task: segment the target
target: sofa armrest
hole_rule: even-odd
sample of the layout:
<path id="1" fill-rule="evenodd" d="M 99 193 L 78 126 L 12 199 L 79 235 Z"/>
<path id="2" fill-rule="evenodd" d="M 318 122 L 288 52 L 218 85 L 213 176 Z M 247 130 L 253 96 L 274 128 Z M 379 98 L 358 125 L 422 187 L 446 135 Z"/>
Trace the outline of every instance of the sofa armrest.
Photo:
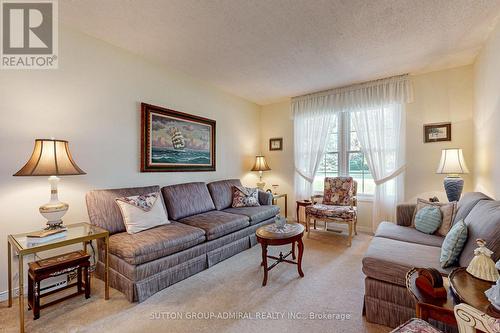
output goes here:
<path id="1" fill-rule="evenodd" d="M 411 226 L 415 209 L 416 208 L 416 204 L 398 204 L 396 210 L 397 220 L 397 224 L 401 226 Z"/>
<path id="2" fill-rule="evenodd" d="M 273 194 L 270 192 L 263 191 L 259 190 L 258 193 L 259 204 L 262 205 L 272 205 L 273 199 Z"/>

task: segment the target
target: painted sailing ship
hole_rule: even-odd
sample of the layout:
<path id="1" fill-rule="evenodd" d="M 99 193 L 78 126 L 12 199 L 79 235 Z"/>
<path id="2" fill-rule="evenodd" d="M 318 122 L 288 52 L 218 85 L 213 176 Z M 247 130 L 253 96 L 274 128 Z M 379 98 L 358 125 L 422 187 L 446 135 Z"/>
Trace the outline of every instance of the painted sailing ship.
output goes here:
<path id="1" fill-rule="evenodd" d="M 185 144 L 185 140 L 181 132 L 178 128 L 174 128 L 172 132 L 173 132 L 172 136 L 171 137 L 173 148 L 176 150 L 180 150 L 180 151 L 184 150 L 186 146 Z"/>

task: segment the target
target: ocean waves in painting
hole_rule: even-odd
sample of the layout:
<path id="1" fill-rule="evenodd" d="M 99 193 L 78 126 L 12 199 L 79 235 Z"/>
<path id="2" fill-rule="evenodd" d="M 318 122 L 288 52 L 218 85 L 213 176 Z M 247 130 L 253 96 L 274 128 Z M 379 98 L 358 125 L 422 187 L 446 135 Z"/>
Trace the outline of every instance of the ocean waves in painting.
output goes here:
<path id="1" fill-rule="evenodd" d="M 206 151 L 199 151 L 186 149 L 186 150 L 163 149 L 159 148 L 152 148 L 152 163 L 184 164 L 193 165 L 208 165 L 211 163 L 210 158 L 210 152 Z"/>

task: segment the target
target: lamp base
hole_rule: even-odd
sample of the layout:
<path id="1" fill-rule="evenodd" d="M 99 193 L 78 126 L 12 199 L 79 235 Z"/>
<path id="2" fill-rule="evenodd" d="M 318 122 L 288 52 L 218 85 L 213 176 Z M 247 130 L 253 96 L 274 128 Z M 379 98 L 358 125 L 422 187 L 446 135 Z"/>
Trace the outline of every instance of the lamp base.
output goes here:
<path id="1" fill-rule="evenodd" d="M 447 196 L 449 202 L 456 201 L 460 199 L 464 184 L 464 180 L 460 177 L 449 177 L 449 176 L 444 179 L 444 186 Z"/>
<path id="2" fill-rule="evenodd" d="M 60 202 L 58 198 L 58 192 L 57 185 L 59 181 L 59 177 L 54 176 L 49 177 L 49 182 L 51 186 L 51 196 L 49 202 L 39 207 L 39 211 L 43 217 L 47 219 L 47 230 L 55 229 L 64 228 L 62 218 L 65 215 L 69 208 L 68 203 Z"/>
<path id="3" fill-rule="evenodd" d="M 69 208 L 69 206 L 67 203 L 59 202 L 53 203 L 55 202 L 51 202 L 44 205 L 40 206 L 39 211 L 43 217 L 47 219 L 47 229 L 53 229 L 64 228 L 62 218 L 65 215 Z"/>
<path id="4" fill-rule="evenodd" d="M 260 181 L 256 183 L 257 188 L 261 190 L 264 190 L 264 188 L 266 184 L 265 182 Z"/>

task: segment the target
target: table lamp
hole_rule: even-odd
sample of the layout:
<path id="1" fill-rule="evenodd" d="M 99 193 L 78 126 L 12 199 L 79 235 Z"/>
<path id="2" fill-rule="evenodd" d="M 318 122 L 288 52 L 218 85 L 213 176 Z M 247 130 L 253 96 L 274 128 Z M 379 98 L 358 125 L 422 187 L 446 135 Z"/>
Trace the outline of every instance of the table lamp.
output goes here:
<path id="1" fill-rule="evenodd" d="M 263 191 L 266 183 L 262 181 L 262 175 L 263 171 L 267 171 L 271 170 L 266 161 L 264 156 L 260 155 L 257 155 L 256 158 L 255 163 L 251 170 L 252 171 L 258 171 L 259 173 L 259 182 L 257 182 L 257 187 Z"/>
<path id="2" fill-rule="evenodd" d="M 67 141 L 51 139 L 36 139 L 34 149 L 30 158 L 24 166 L 16 173 L 12 176 L 47 176 L 51 187 L 51 194 L 50 201 L 39 208 L 40 213 L 47 219 L 47 229 L 57 229 L 64 228 L 61 218 L 65 215 L 69 207 L 67 203 L 60 202 L 58 198 L 58 193 L 57 186 L 60 179 L 58 176 L 75 175 L 81 175 L 86 173 L 79 168 L 72 158 Z"/>
<path id="3" fill-rule="evenodd" d="M 459 200 L 464 186 L 464 181 L 459 175 L 469 173 L 469 172 L 464 159 L 462 149 L 452 148 L 454 149 L 443 149 L 440 162 L 436 173 L 441 174 L 447 174 L 444 180 L 444 185 L 448 200 L 450 202 Z"/>

